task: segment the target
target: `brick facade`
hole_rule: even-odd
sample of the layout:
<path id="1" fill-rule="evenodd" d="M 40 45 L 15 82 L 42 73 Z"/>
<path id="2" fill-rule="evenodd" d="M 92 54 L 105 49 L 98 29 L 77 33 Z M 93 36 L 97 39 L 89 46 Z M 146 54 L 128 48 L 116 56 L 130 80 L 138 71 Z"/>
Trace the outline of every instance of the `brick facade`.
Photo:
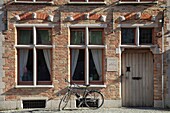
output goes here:
<path id="1" fill-rule="evenodd" d="M 5 32 L 4 42 L 2 39 L 2 45 L 4 49 L 2 56 L 2 61 L 4 61 L 2 68 L 4 72 L 0 79 L 0 83 L 6 85 L 0 89 L 0 100 L 1 102 L 1 97 L 5 98 L 6 104 L 10 103 L 10 107 L 5 106 L 1 109 L 11 109 L 22 108 L 21 100 L 26 99 L 47 99 L 47 104 L 46 108 L 57 109 L 58 104 L 59 100 L 64 93 L 63 93 L 68 84 L 64 83 L 64 79 L 70 79 L 70 51 L 68 47 L 70 34 L 69 33 L 69 27 L 67 26 L 78 24 L 88 24 L 108 25 L 104 30 L 104 44 L 108 46 L 104 50 L 104 84 L 96 89 L 101 91 L 104 95 L 105 101 L 104 107 L 118 107 L 122 106 L 121 101 L 121 73 L 120 64 L 121 53 L 124 48 L 120 48 L 121 36 L 121 29 L 119 26 L 122 24 L 126 25 L 143 24 L 155 24 L 153 35 L 153 45 L 157 46 L 153 48 L 147 47 L 153 54 L 154 58 L 154 71 L 153 69 L 154 76 L 153 81 L 154 79 L 154 102 L 153 106 L 157 107 L 161 107 L 162 100 L 162 96 L 161 94 L 162 90 L 161 59 L 161 47 L 162 49 L 161 40 L 161 25 L 158 20 L 161 19 L 162 13 L 162 9 L 158 7 L 163 4 L 162 0 L 158 0 L 158 4 L 150 4 L 146 5 L 141 3 L 142 4 L 116 4 L 119 2 L 116 0 L 105 0 L 106 4 L 102 5 L 97 4 L 93 5 L 87 4 L 80 5 L 70 4 L 67 3 L 67 0 L 53 0 L 55 4 L 44 4 L 10 3 L 6 2 L 5 7 L 7 11 L 8 28 Z M 52 51 L 52 83 L 53 87 L 17 87 L 17 52 L 15 47 L 16 43 L 17 36 L 15 24 L 53 24 L 52 33 L 53 46 Z M 118 58 L 118 71 L 107 71 L 107 58 Z M 141 15 L 140 19 L 136 19 L 136 14 L 141 11 Z M 100 19 L 102 15 L 106 16 L 106 21 L 101 21 Z M 72 16 L 74 20 L 69 22 L 67 19 L 68 16 Z M 53 21 L 48 20 L 49 15 L 55 16 L 54 17 Z M 125 21 L 120 21 L 121 16 L 125 17 Z M 88 12 L 90 18 L 86 19 L 85 16 Z M 153 15 L 157 17 L 153 22 L 152 17 Z M 34 13 L 36 13 L 36 18 L 34 19 L 32 15 Z M 18 15 L 20 19 L 16 20 L 16 15 Z M 70 107 L 75 107 L 75 106 L 70 104 Z M 0 73 L 1 71 L 1 65 L 0 67 Z"/>

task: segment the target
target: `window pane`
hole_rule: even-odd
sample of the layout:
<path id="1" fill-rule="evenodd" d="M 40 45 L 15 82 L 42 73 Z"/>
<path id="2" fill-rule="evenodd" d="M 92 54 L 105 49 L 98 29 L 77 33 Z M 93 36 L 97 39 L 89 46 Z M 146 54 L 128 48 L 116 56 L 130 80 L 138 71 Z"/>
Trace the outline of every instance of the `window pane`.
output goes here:
<path id="1" fill-rule="evenodd" d="M 121 31 L 121 44 L 134 44 L 135 42 L 135 29 L 133 28 L 122 28 Z"/>
<path id="2" fill-rule="evenodd" d="M 90 42 L 88 43 L 96 45 L 99 44 L 97 45 L 102 44 L 103 44 L 102 41 L 102 31 L 90 31 L 90 41 L 89 39 Z"/>
<path id="3" fill-rule="evenodd" d="M 102 50 L 98 49 L 92 49 L 90 50 L 89 51 L 89 77 L 90 81 L 97 80 L 101 80 L 102 78 Z"/>
<path id="4" fill-rule="evenodd" d="M 33 31 L 31 30 L 18 30 L 18 40 L 17 44 L 26 45 L 33 44 Z"/>
<path id="5" fill-rule="evenodd" d="M 19 64 L 19 81 L 33 81 L 33 52 L 32 50 L 24 49 L 18 49 L 18 56 L 19 60 L 18 58 Z"/>
<path id="6" fill-rule="evenodd" d="M 152 28 L 140 28 L 140 34 L 139 41 L 140 39 L 140 44 L 152 44 Z"/>
<path id="7" fill-rule="evenodd" d="M 51 44 L 51 34 L 50 30 L 37 30 L 37 44 L 40 44 L 47 45 Z"/>
<path id="8" fill-rule="evenodd" d="M 104 0 L 89 0 L 89 2 L 104 2 Z"/>
<path id="9" fill-rule="evenodd" d="M 71 43 L 70 41 L 71 45 L 80 45 L 85 44 L 85 40 L 83 39 L 85 39 L 84 35 L 85 37 L 84 31 L 79 31 L 81 30 L 77 31 L 79 30 L 76 31 L 77 30 L 71 31 Z"/>
<path id="10" fill-rule="evenodd" d="M 71 52 L 71 56 L 72 54 L 71 59 L 72 59 L 71 63 L 71 67 L 72 71 L 71 69 L 72 80 L 80 80 L 78 81 L 83 80 L 85 80 L 85 76 L 84 78 L 85 74 L 85 66 L 84 68 L 85 64 L 85 61 L 84 63 L 85 59 L 85 50 L 79 49 L 81 50 L 76 49 L 72 49 Z"/>
<path id="11" fill-rule="evenodd" d="M 51 50 L 46 49 L 48 50 L 37 49 L 37 80 L 40 81 L 48 81 L 52 80 L 50 79 L 51 67 Z"/>
<path id="12" fill-rule="evenodd" d="M 70 0 L 70 2 L 85 2 L 85 0 Z"/>

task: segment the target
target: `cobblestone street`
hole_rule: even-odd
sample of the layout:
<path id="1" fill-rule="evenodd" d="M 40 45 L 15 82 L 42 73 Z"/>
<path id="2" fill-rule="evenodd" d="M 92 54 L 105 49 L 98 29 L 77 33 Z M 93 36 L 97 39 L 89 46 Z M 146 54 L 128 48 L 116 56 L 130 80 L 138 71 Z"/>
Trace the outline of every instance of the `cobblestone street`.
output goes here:
<path id="1" fill-rule="evenodd" d="M 148 108 L 108 108 L 110 109 L 106 108 L 102 108 L 97 110 L 81 109 L 68 109 L 61 111 L 55 110 L 39 109 L 33 109 L 17 110 L 1 111 L 0 113 L 170 113 L 170 109 L 164 109 Z"/>

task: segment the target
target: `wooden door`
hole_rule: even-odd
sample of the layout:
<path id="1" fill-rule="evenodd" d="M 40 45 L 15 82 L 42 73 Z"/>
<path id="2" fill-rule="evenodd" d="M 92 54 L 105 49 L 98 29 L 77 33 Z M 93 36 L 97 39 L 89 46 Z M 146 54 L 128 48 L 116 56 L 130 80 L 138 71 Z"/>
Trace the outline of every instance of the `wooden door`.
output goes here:
<path id="1" fill-rule="evenodd" d="M 130 51 L 126 50 L 126 51 L 122 53 L 122 106 L 131 107 L 148 107 L 153 106 L 153 56 L 150 51 L 144 50 L 138 50 L 134 51 L 132 50 Z"/>

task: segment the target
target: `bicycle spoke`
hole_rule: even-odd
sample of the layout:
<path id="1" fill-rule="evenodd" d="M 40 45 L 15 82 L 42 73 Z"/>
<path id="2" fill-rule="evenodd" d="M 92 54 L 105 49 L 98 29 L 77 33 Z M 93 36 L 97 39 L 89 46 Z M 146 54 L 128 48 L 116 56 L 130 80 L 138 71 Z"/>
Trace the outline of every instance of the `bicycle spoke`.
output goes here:
<path id="1" fill-rule="evenodd" d="M 99 92 L 95 91 L 90 91 L 92 92 L 89 92 L 85 98 L 85 102 L 86 106 L 92 109 L 96 109 L 101 107 L 103 105 L 104 101 L 104 99 L 103 95 Z"/>
<path id="2" fill-rule="evenodd" d="M 67 105 L 68 102 L 70 98 L 70 94 L 68 93 L 66 93 L 61 100 L 59 104 L 59 110 L 64 110 L 64 109 Z"/>

